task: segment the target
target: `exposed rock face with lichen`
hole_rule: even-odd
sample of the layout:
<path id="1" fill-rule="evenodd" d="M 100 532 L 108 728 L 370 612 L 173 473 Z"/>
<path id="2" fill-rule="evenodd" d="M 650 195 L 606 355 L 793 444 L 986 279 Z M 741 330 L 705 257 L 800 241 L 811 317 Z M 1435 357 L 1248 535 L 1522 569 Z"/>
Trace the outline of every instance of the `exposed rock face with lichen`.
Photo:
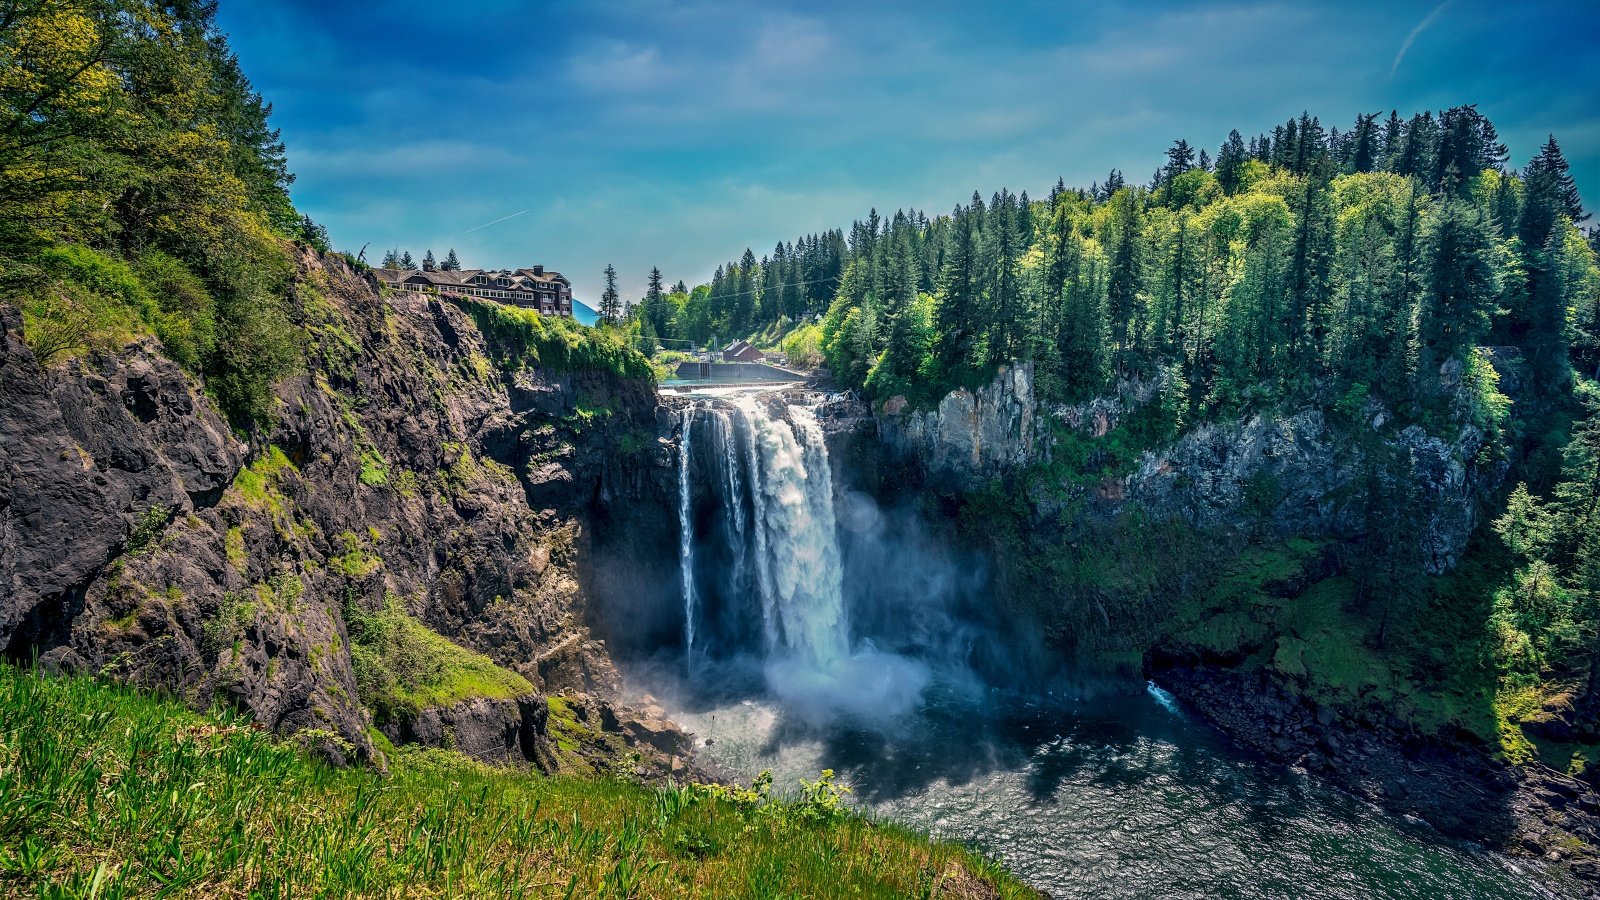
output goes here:
<path id="1" fill-rule="evenodd" d="M 163 357 L 153 341 L 43 370 L 23 343 L 16 313 L 0 304 L 0 641 L 11 655 L 175 691 L 198 705 L 232 701 L 282 733 L 302 733 L 333 757 L 370 758 L 376 729 L 362 697 L 372 689 L 351 624 L 381 613 L 447 637 L 467 661 L 485 657 L 512 674 L 487 693 L 505 695 L 525 683 L 525 696 L 474 697 L 471 677 L 443 687 L 437 708 L 411 710 L 385 728 L 398 738 L 459 746 L 485 758 L 553 764 L 543 693 L 612 696 L 619 684 L 604 645 L 589 636 L 584 587 L 596 579 L 590 558 L 627 556 L 633 544 L 615 538 L 660 503 L 659 519 L 670 520 L 670 504 L 652 473 L 669 465 L 658 431 L 652 386 L 597 370 L 561 374 L 498 367 L 470 319 L 449 303 L 410 295 L 381 298 L 374 283 L 334 257 L 301 255 L 293 302 L 309 343 L 305 371 L 277 386 L 278 414 L 269 431 L 244 438 L 230 431 L 195 381 Z M 649 577 L 648 556 L 632 570 Z"/>
<path id="2" fill-rule="evenodd" d="M 1391 415 L 1371 404 L 1355 421 L 1335 426 L 1319 408 L 1258 413 L 1242 418 L 1197 424 L 1163 446 L 1142 450 L 1127 471 L 1110 471 L 1089 490 L 1075 484 L 1102 512 L 1115 513 L 1133 504 L 1156 517 L 1178 517 L 1201 529 L 1269 530 L 1278 534 L 1350 537 L 1365 529 L 1369 505 L 1406 495 L 1423 516 L 1417 545 L 1426 571 L 1436 574 L 1453 569 L 1477 523 L 1478 502 L 1501 484 L 1507 465 L 1489 444 L 1483 428 L 1472 422 L 1458 364 L 1453 372 L 1441 372 L 1441 389 L 1457 395 L 1458 420 L 1444 425 L 1446 436 L 1434 435 L 1417 424 L 1398 426 Z M 1001 474 L 1052 461 L 1069 434 L 1091 451 L 1157 396 L 1158 382 L 1126 382 L 1116 395 L 1046 409 L 1034 397 L 1031 364 L 1004 367 L 990 383 L 977 391 L 954 390 L 933 409 L 911 409 L 902 398 L 893 398 L 876 413 L 878 432 L 890 456 L 932 483 L 970 488 Z M 1060 486 L 1043 484 L 1036 503 L 1046 515 L 1057 506 Z M 1357 487 L 1374 474 L 1390 488 L 1382 499 L 1363 496 Z M 1495 365 L 1508 368 L 1513 361 L 1497 359 Z"/>
<path id="3" fill-rule="evenodd" d="M 911 409 L 903 397 L 893 397 L 883 405 L 879 419 L 880 433 L 889 451 L 898 457 L 914 459 L 930 476 L 952 478 L 962 484 L 972 484 L 996 474 L 1028 464 L 1037 457 L 1039 442 L 1036 427 L 1038 405 L 1034 399 L 1032 362 L 1003 367 L 992 381 L 974 392 L 961 388 L 946 395 L 934 410 Z"/>

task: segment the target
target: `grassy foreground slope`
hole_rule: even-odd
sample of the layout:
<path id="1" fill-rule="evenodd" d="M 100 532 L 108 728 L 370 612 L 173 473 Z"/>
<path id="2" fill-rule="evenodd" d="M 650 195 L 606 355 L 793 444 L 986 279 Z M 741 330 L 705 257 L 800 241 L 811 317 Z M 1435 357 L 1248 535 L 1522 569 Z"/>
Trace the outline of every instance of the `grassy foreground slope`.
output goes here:
<path id="1" fill-rule="evenodd" d="M 332 768 L 230 714 L 199 716 L 174 703 L 90 679 L 53 677 L 0 665 L 0 894 L 16 897 L 596 897 L 1034 897 L 1035 893 L 967 850 L 845 813 L 827 778 L 804 787 L 797 801 L 774 801 L 758 791 L 699 786 L 657 791 L 622 782 L 557 778 L 485 767 L 445 751 L 404 750 L 390 753 L 391 772 Z"/>

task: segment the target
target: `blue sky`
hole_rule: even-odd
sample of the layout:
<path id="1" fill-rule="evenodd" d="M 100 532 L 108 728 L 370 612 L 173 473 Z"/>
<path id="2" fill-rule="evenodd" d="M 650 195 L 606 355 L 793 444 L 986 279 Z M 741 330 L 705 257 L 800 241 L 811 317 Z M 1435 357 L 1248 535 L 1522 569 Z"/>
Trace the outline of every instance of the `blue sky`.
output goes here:
<path id="1" fill-rule="evenodd" d="M 249 77 L 273 104 L 295 173 L 294 199 L 345 249 L 457 250 L 468 267 L 545 264 L 569 275 L 580 298 L 595 299 L 606 263 L 617 265 L 627 298 L 641 293 L 650 266 L 693 284 L 750 245 L 759 257 L 781 239 L 848 224 L 875 206 L 944 212 L 973 193 L 1006 187 L 1041 195 L 1059 176 L 1084 187 L 1114 166 L 1145 182 L 1175 137 L 1213 150 L 1235 126 L 1248 137 L 1305 110 L 1344 130 L 1362 112 L 1432 110 L 1474 102 L 1495 121 L 1520 167 L 1554 131 L 1591 209 L 1600 197 L 1600 5 L 1591 0 L 1200 3 L 1022 2 L 736 2 L 440 0 L 222 0 L 220 17 Z"/>

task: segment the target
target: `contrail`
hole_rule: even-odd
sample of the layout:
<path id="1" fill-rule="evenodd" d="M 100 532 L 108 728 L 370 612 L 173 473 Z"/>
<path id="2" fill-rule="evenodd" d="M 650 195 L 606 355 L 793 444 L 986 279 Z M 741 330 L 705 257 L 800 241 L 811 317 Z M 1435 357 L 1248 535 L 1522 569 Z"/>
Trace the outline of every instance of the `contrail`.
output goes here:
<path id="1" fill-rule="evenodd" d="M 1454 0 L 1445 0 L 1431 10 L 1409 33 L 1402 44 L 1394 60 L 1391 70 L 1391 79 L 1396 72 L 1404 57 L 1420 33 L 1430 26 L 1445 10 L 1453 4 Z"/>
<path id="2" fill-rule="evenodd" d="M 468 229 L 460 234 L 464 235 L 508 220 L 532 211 L 530 208 L 503 217 Z"/>

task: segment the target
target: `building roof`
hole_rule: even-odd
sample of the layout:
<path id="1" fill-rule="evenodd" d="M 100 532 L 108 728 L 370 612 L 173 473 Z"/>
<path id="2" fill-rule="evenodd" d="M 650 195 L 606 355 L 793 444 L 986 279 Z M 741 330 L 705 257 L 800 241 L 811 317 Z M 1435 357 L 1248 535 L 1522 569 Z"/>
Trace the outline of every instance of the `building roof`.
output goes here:
<path id="1" fill-rule="evenodd" d="M 531 269 L 503 270 L 464 269 L 455 271 L 387 268 L 374 268 L 374 275 L 381 281 L 394 284 L 400 284 L 420 277 L 427 284 L 445 287 L 473 285 L 475 278 L 481 276 L 493 283 L 505 278 L 511 287 L 532 291 L 544 291 L 556 289 L 560 286 L 570 286 L 570 282 L 558 272 L 547 272 L 535 275 Z"/>

